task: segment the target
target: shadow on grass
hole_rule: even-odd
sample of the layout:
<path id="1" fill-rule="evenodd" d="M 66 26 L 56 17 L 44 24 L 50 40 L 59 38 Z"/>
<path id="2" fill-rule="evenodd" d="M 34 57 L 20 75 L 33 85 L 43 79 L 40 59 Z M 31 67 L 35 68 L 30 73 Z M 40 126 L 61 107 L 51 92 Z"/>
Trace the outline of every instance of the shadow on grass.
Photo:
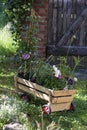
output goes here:
<path id="1" fill-rule="evenodd" d="M 14 88 L 14 75 L 8 75 L 10 76 L 6 75 L 4 76 L 0 76 L 0 87 L 7 88 Z"/>
<path id="2" fill-rule="evenodd" d="M 14 64 L 10 62 L 9 58 L 7 61 L 2 60 L 4 61 L 0 63 L 0 86 L 6 88 L 14 88 L 14 81 L 15 69 Z"/>

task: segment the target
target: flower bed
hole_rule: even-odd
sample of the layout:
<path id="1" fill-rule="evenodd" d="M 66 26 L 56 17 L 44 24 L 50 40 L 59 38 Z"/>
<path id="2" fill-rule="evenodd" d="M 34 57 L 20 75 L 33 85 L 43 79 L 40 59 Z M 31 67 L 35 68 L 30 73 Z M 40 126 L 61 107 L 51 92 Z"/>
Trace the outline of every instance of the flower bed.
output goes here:
<path id="1" fill-rule="evenodd" d="M 28 80 L 21 78 L 17 76 L 14 77 L 15 81 L 15 86 L 18 91 L 20 91 L 32 94 L 35 96 L 36 96 L 42 99 L 47 101 L 49 103 L 51 110 L 51 112 L 66 110 L 69 110 L 70 108 L 70 106 L 73 100 L 73 96 L 76 92 L 76 91 L 75 89 L 67 90 L 69 89 L 65 90 L 55 90 L 49 89 L 37 84 L 38 83 L 34 83 Z"/>

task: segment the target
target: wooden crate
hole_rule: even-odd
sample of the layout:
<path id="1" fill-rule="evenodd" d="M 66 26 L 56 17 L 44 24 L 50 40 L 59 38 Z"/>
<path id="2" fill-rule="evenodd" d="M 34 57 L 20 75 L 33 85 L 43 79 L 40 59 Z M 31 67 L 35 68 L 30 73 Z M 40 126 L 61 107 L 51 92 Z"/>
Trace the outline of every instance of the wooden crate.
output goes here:
<path id="1" fill-rule="evenodd" d="M 49 89 L 37 84 L 25 79 L 20 78 L 16 76 L 14 78 L 15 82 L 15 86 L 17 90 L 32 94 L 35 96 L 36 96 L 44 100 L 45 100 L 50 103 L 51 111 L 52 112 L 57 111 L 68 110 L 70 107 L 71 103 L 73 99 L 73 96 L 76 92 L 76 90 L 72 89 L 74 90 L 59 90 L 57 91 Z"/>

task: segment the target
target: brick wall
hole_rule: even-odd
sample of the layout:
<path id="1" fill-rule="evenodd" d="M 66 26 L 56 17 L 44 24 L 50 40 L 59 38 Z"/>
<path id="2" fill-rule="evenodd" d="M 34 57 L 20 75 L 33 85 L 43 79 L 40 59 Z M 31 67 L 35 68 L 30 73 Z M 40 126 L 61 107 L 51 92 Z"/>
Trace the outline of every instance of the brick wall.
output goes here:
<path id="1" fill-rule="evenodd" d="M 36 0 L 36 1 L 33 6 L 33 8 L 35 11 L 36 17 L 37 15 L 38 23 L 38 27 L 37 25 L 38 33 L 36 35 L 39 39 L 39 40 L 36 46 L 37 46 L 37 55 L 41 58 L 47 57 L 46 56 L 46 50 L 47 36 L 47 28 L 48 14 L 48 0 Z"/>

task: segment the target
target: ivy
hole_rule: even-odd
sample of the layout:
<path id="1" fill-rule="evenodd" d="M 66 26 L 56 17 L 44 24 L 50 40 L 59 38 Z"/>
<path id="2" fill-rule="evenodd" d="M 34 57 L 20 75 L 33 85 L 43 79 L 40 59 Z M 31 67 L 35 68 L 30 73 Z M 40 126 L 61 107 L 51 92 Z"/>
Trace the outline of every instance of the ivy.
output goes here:
<path id="1" fill-rule="evenodd" d="M 19 46 L 19 47 L 23 47 L 25 43 L 25 47 L 21 49 L 33 47 L 31 46 L 36 42 L 35 37 L 33 37 L 36 30 L 36 22 L 37 24 L 36 19 L 34 15 L 33 16 L 31 12 L 33 3 L 36 0 L 6 0 L 5 7 L 6 5 L 6 9 L 5 11 L 9 19 L 9 22 L 10 20 L 12 27 L 11 25 L 11 30 L 13 37 L 14 43 L 12 44 Z M 22 39 L 22 33 L 25 28 L 25 33 L 26 31 L 27 35 L 26 41 Z M 27 21 L 28 25 L 27 27 L 24 27 L 24 23 L 26 23 Z"/>

